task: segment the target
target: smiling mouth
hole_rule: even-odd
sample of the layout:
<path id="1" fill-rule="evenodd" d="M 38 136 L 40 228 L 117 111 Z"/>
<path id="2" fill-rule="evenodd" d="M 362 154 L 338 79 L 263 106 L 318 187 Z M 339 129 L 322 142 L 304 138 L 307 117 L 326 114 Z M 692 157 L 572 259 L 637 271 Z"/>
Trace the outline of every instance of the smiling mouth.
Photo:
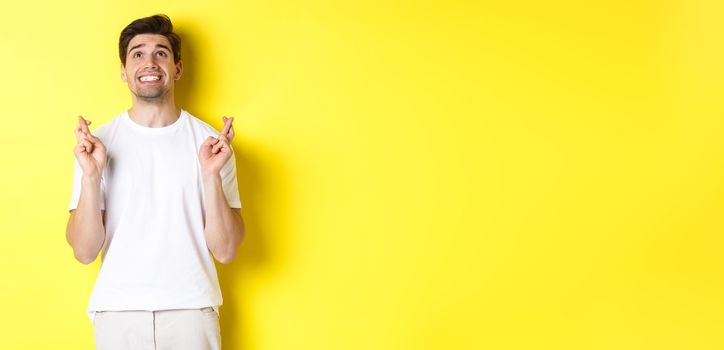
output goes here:
<path id="1" fill-rule="evenodd" d="M 155 82 L 160 80 L 162 76 L 158 75 L 143 75 L 138 78 L 139 81 L 142 82 L 146 83 L 147 82 Z"/>

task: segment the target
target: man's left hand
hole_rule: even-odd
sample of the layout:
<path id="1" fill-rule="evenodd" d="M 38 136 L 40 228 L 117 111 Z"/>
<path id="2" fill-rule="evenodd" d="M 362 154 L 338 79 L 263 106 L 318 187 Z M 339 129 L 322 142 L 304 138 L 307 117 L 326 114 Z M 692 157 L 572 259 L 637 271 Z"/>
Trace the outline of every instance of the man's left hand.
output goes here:
<path id="1" fill-rule="evenodd" d="M 229 158 L 231 157 L 232 152 L 230 142 L 234 135 L 233 126 L 233 117 L 229 118 L 223 117 L 225 124 L 219 136 L 215 138 L 216 137 L 209 136 L 200 147 L 199 152 L 199 159 L 201 166 L 202 172 L 204 176 L 213 175 L 218 175 L 221 169 Z"/>

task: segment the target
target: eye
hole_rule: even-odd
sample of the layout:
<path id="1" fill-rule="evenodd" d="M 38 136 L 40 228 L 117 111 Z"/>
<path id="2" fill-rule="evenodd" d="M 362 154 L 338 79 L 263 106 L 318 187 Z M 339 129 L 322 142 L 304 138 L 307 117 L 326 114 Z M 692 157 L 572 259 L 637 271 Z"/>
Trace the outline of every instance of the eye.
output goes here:
<path id="1" fill-rule="evenodd" d="M 141 57 L 141 53 L 137 51 L 137 53 L 136 51 L 133 55 L 134 58 L 138 58 Z"/>
<path id="2" fill-rule="evenodd" d="M 160 52 L 156 53 L 162 57 L 166 57 L 167 56 L 166 52 L 162 51 L 158 51 Z"/>

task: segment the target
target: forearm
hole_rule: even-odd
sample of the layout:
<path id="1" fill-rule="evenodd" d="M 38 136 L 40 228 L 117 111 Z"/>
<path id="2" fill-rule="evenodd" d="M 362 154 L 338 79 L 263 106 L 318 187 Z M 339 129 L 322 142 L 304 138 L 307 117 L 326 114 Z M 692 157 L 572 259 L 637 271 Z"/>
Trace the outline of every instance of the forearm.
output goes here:
<path id="1" fill-rule="evenodd" d="M 80 196 L 77 208 L 72 212 L 67 225 L 66 236 L 68 242 L 73 249 L 76 259 L 85 264 L 87 264 L 95 260 L 104 241 L 105 237 L 105 232 L 102 215 L 99 204 L 100 196 L 100 178 L 83 176 Z"/>
<path id="2" fill-rule="evenodd" d="M 218 174 L 213 175 L 204 176 L 204 181 L 206 220 L 204 233 L 207 245 L 215 258 L 220 262 L 225 264 L 230 262 L 234 259 L 238 245 L 242 242 L 244 235 L 244 226 L 243 219 L 237 211 L 229 207 L 224 194 L 221 178 Z"/>

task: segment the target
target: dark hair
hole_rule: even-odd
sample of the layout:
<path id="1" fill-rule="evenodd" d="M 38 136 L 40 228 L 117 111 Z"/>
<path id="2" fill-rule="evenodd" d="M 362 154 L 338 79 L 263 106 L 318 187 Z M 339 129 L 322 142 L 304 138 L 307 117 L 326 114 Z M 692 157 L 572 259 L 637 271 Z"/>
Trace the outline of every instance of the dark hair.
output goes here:
<path id="1" fill-rule="evenodd" d="M 173 26 L 169 17 L 164 14 L 159 14 L 148 17 L 137 19 L 132 22 L 121 31 L 119 42 L 119 56 L 124 67 L 125 65 L 128 46 L 133 37 L 140 34 L 159 34 L 165 36 L 170 42 L 174 57 L 174 63 L 178 63 L 181 58 L 180 52 L 181 48 L 181 40 L 179 36 L 173 32 Z"/>

